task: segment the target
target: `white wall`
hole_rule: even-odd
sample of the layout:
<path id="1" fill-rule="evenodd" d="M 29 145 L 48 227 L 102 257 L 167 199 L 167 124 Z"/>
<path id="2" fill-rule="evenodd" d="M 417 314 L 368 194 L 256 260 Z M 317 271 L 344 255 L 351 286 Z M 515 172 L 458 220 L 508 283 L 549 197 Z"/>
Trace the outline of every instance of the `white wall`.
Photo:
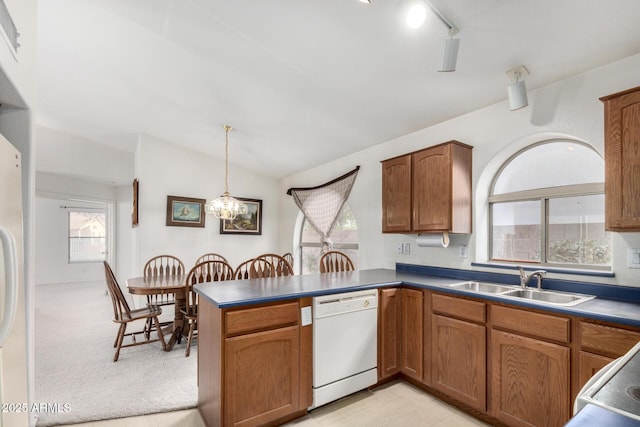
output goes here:
<path id="1" fill-rule="evenodd" d="M 93 142 L 77 136 L 42 126 L 37 126 L 36 131 L 36 136 L 38 147 L 38 154 L 36 163 L 37 171 L 58 174 L 62 173 L 85 179 L 93 179 L 103 183 L 108 183 L 120 185 L 131 183 L 133 179 L 134 165 L 134 154 Z"/>
<path id="2" fill-rule="evenodd" d="M 237 166 L 239 159 L 229 165 L 229 191 L 235 197 L 263 199 L 262 235 L 219 235 L 219 221 L 207 215 L 204 228 L 166 226 L 166 207 L 168 195 L 208 199 L 218 197 L 224 190 L 224 162 L 148 135 L 141 135 L 136 153 L 135 166 L 136 176 L 139 180 L 139 226 L 133 230 L 134 248 L 129 265 L 121 265 L 117 274 L 119 279 L 141 274 L 144 262 L 155 255 L 170 254 L 178 256 L 189 269 L 199 256 L 208 252 L 215 252 L 224 255 L 234 267 L 241 262 L 262 253 L 276 251 L 279 235 L 278 208 L 279 190 L 277 179 L 257 174 Z"/>
<path id="3" fill-rule="evenodd" d="M 104 269 L 101 262 L 89 263 L 68 263 L 68 224 L 67 217 L 68 211 L 59 206 L 96 207 L 96 202 L 104 206 L 108 204 L 115 204 L 118 196 L 118 187 L 58 175 L 43 173 L 38 173 L 36 177 L 35 230 L 35 285 L 81 281 L 104 280 Z M 117 229 L 114 233 L 117 242 Z"/>
<path id="4" fill-rule="evenodd" d="M 68 210 L 60 207 L 67 205 L 78 207 L 95 207 L 95 205 L 81 202 L 37 197 L 35 205 L 36 209 L 35 218 L 36 222 L 35 269 L 35 286 L 44 284 L 102 280 L 104 276 L 104 269 L 101 262 L 81 263 L 68 263 Z"/>
<path id="5" fill-rule="evenodd" d="M 283 194 L 287 188 L 316 185 L 336 177 L 357 165 L 361 168 L 348 202 L 357 220 L 360 249 L 359 262 L 360 268 L 394 267 L 396 262 L 456 268 L 472 269 L 471 262 L 487 262 L 487 191 L 490 180 L 502 162 L 521 148 L 535 141 L 557 136 L 569 137 L 585 141 L 602 154 L 604 145 L 603 105 L 598 98 L 619 91 L 640 85 L 640 54 L 529 93 L 529 107 L 516 111 L 510 111 L 505 101 L 353 154 L 318 167 L 283 179 L 280 184 L 280 251 L 291 247 L 298 210 L 289 197 Z M 381 160 L 453 139 L 473 146 L 474 232 L 470 235 L 454 235 L 448 248 L 417 248 L 414 234 L 381 234 Z M 640 247 L 640 233 L 613 233 L 613 267 L 616 277 L 609 279 L 567 276 L 572 279 L 635 286 L 640 286 L 640 270 L 627 269 L 626 264 L 627 248 Z M 396 247 L 399 242 L 411 243 L 411 255 L 396 255 Z M 468 245 L 468 258 L 460 258 L 457 250 L 461 244 Z"/>

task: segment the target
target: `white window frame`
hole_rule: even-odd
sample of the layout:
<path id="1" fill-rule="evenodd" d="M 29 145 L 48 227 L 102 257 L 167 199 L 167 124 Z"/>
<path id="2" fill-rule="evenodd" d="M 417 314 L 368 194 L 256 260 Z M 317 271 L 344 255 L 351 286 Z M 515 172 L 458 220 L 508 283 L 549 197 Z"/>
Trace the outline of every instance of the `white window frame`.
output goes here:
<path id="1" fill-rule="evenodd" d="M 93 208 L 89 207 L 85 208 L 79 207 L 75 207 L 71 208 L 68 208 L 67 217 L 67 243 L 68 245 L 67 256 L 69 264 L 92 263 L 101 262 L 108 259 L 109 247 L 108 231 L 109 229 L 109 211 L 107 207 L 103 208 Z M 72 247 L 72 239 L 76 239 L 78 236 L 71 236 L 71 215 L 75 213 L 100 213 L 104 215 L 105 219 L 104 228 L 105 226 L 104 245 L 104 251 L 101 259 L 92 259 L 80 260 L 72 259 L 71 249 Z"/>
<path id="2" fill-rule="evenodd" d="M 549 263 L 547 259 L 549 212 L 549 200 L 556 198 L 564 198 L 604 194 L 604 183 L 586 183 L 511 192 L 494 195 L 495 186 L 502 172 L 512 160 L 535 146 L 557 142 L 569 142 L 581 145 L 589 149 L 594 150 L 589 144 L 567 139 L 541 141 L 525 146 L 507 159 L 496 172 L 491 182 L 488 199 L 488 247 L 489 263 L 495 263 L 518 264 L 522 263 L 533 264 L 553 268 L 558 268 L 611 271 L 613 262 L 607 266 L 567 263 Z M 541 208 L 541 233 L 540 261 L 499 259 L 493 258 L 493 203 L 518 202 L 520 201 L 539 201 Z"/>

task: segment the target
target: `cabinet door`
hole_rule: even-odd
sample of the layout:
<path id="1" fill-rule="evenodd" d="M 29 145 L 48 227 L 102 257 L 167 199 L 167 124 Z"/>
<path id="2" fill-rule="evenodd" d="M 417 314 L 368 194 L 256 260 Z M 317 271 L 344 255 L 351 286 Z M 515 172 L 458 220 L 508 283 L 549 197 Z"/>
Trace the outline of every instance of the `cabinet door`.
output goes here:
<path id="1" fill-rule="evenodd" d="M 417 152 L 412 155 L 413 183 L 413 231 L 446 231 L 451 230 L 451 208 L 452 204 L 451 193 L 451 169 L 450 144 L 440 145 Z"/>
<path id="2" fill-rule="evenodd" d="M 380 289 L 379 300 L 378 355 L 378 375 L 379 381 L 390 377 L 400 372 L 400 347 L 399 342 L 400 334 L 401 312 L 401 290 L 398 288 Z"/>
<path id="3" fill-rule="evenodd" d="M 491 340 L 492 398 L 491 403 L 492 415 L 512 426 L 563 426 L 571 418 L 570 385 L 570 349 L 563 346 L 492 329 Z"/>
<path id="4" fill-rule="evenodd" d="M 432 386 L 446 394 L 481 411 L 486 411 L 486 328 L 481 325 L 434 314 L 432 318 Z"/>
<path id="5" fill-rule="evenodd" d="M 579 389 L 581 389 L 593 375 L 615 359 L 582 351 L 580 352 L 579 367 Z"/>
<path id="6" fill-rule="evenodd" d="M 382 232 L 407 232 L 411 231 L 411 214 L 412 210 L 411 191 L 411 155 L 404 156 L 391 159 L 382 162 Z"/>
<path id="7" fill-rule="evenodd" d="M 299 328 L 295 326 L 283 328 L 229 338 L 225 339 L 224 382 L 226 393 L 224 397 L 224 424 L 228 426 L 249 426 L 262 425 L 299 410 L 299 371 L 300 367 L 299 346 Z"/>
<path id="8" fill-rule="evenodd" d="M 602 98 L 605 105 L 605 224 L 607 230 L 630 231 L 640 231 L 640 88 Z"/>
<path id="9" fill-rule="evenodd" d="M 403 288 L 401 293 L 402 297 L 401 312 L 401 372 L 409 376 L 422 381 L 423 371 L 423 325 L 424 321 L 423 308 L 423 292 L 419 290 Z"/>

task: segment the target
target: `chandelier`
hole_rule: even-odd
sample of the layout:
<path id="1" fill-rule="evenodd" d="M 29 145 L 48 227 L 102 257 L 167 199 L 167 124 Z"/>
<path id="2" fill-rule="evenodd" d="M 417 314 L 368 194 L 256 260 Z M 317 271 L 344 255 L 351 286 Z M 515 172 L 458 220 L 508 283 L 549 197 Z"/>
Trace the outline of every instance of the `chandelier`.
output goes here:
<path id="1" fill-rule="evenodd" d="M 225 191 L 219 198 L 209 201 L 205 204 L 205 212 L 223 220 L 234 220 L 239 214 L 243 214 L 247 212 L 246 205 L 233 198 L 228 191 L 228 132 L 234 129 L 231 126 L 224 124 L 225 136 Z"/>

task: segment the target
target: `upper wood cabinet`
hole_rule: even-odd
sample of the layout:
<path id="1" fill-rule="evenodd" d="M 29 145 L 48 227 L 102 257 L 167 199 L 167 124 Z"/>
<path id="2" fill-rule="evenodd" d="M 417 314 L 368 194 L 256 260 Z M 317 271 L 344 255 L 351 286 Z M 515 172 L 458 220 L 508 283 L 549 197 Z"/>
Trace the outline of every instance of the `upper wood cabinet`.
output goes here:
<path id="1" fill-rule="evenodd" d="M 457 141 L 451 141 L 401 156 L 382 161 L 382 190 L 383 232 L 435 232 L 472 233 L 471 213 L 471 193 L 472 147 Z"/>
<path id="2" fill-rule="evenodd" d="M 404 155 L 404 156 L 393 158 L 382 162 L 382 210 L 383 232 L 411 232 L 412 203 L 411 197 L 411 183 L 412 179 L 411 168 L 411 155 Z"/>
<path id="3" fill-rule="evenodd" d="M 640 86 L 632 89 L 607 96 L 599 99 L 604 102 L 605 114 L 605 226 L 607 230 L 620 231 L 640 231 Z"/>

